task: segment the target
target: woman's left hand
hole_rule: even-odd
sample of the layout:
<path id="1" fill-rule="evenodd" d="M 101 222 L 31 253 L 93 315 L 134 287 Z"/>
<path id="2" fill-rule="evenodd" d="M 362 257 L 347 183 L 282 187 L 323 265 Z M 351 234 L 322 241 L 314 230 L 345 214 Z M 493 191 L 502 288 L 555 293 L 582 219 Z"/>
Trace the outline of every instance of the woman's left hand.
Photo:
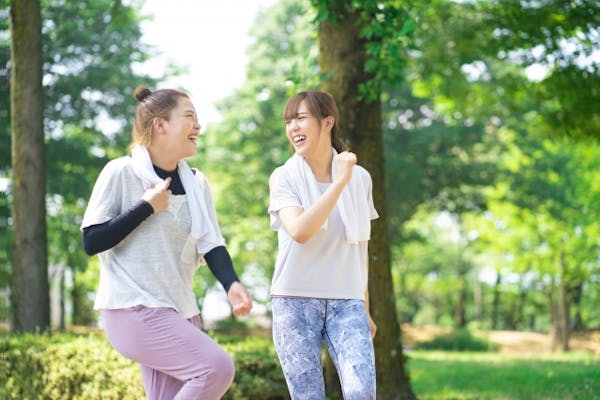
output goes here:
<path id="1" fill-rule="evenodd" d="M 377 327 L 372 318 L 369 312 L 368 315 L 369 325 L 372 337 L 373 338 L 375 337 L 377 329 Z"/>
<path id="2" fill-rule="evenodd" d="M 238 282 L 234 282 L 229 289 L 227 294 L 229 302 L 232 308 L 232 312 L 234 316 L 239 317 L 244 316 L 248 314 L 252 308 L 252 301 L 250 297 L 249 293 L 246 289 L 242 284 Z"/>

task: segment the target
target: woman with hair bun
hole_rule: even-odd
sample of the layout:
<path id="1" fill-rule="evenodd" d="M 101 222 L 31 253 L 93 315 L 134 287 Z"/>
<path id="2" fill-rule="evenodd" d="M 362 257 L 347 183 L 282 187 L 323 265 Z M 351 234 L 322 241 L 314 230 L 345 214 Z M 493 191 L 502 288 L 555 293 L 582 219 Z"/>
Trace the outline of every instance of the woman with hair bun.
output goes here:
<path id="1" fill-rule="evenodd" d="M 198 266 L 204 261 L 225 290 L 234 315 L 241 316 L 248 314 L 253 306 L 250 296 L 238 279 L 219 227 L 208 182 L 200 171 L 190 167 L 183 159 L 197 154 L 196 143 L 201 129 L 194 106 L 186 93 L 170 89 L 152 90 L 139 86 L 133 93 L 138 102 L 129 155 L 109 161 L 97 178 L 81 224 L 84 249 L 90 255 L 98 254 L 100 262 L 100 280 L 94 307 L 100 311 L 103 327 L 111 345 L 124 356 L 140 363 L 147 398 L 151 400 L 178 399 L 219 399 L 231 385 L 234 375 L 233 359 L 201 329 L 200 313 L 193 289 L 193 275 Z"/>

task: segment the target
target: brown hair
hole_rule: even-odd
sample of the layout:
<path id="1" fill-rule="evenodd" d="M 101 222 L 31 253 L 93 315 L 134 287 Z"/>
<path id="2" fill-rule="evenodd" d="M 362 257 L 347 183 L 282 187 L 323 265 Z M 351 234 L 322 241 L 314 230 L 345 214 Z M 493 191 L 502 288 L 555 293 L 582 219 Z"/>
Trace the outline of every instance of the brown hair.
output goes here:
<path id="1" fill-rule="evenodd" d="M 130 148 L 138 144 L 149 146 L 152 139 L 152 126 L 154 118 L 161 118 L 168 120 L 172 110 L 178 106 L 178 102 L 181 97 L 190 98 L 186 93 L 172 89 L 161 89 L 154 91 L 142 86 L 138 86 L 134 91 L 134 97 L 139 103 L 137 107 L 132 133 L 132 141 Z"/>
<path id="2" fill-rule="evenodd" d="M 284 109 L 284 120 L 288 121 L 296 117 L 300 106 L 301 102 L 304 101 L 310 113 L 319 120 L 319 124 L 325 117 L 332 116 L 334 119 L 334 124 L 331 131 L 331 145 L 335 148 L 338 153 L 346 150 L 347 146 L 336 136 L 339 114 L 337 106 L 333 98 L 327 93 L 319 91 L 303 91 L 297 93 L 289 99 Z"/>

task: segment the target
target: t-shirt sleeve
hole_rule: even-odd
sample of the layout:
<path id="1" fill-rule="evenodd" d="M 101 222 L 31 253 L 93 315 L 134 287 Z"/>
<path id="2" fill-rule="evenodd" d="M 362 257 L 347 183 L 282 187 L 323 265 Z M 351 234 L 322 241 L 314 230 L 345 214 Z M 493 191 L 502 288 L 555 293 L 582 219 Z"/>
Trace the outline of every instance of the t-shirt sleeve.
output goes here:
<path id="1" fill-rule="evenodd" d="M 281 228 L 282 224 L 279 214 L 279 210 L 286 207 L 298 207 L 302 208 L 299 196 L 297 194 L 293 189 L 290 179 L 287 178 L 285 173 L 280 167 L 273 172 L 269 180 L 270 194 L 268 212 L 270 216 L 270 225 L 271 229 L 276 231 Z"/>
<path id="2" fill-rule="evenodd" d="M 198 250 L 202 255 L 207 253 L 216 247 L 221 246 L 225 246 L 225 241 L 222 235 L 218 221 L 212 193 L 208 181 L 203 173 L 196 169 L 195 173 L 195 177 L 200 187 L 200 191 L 203 197 L 203 199 L 206 205 L 206 209 L 209 218 L 216 231 L 217 237 L 217 242 L 207 241 L 198 244 Z"/>
<path id="3" fill-rule="evenodd" d="M 371 220 L 376 219 L 380 216 L 379 215 L 376 210 L 374 205 L 372 189 L 372 180 L 370 175 L 365 169 L 366 175 L 366 190 L 370 211 L 370 218 Z"/>
<path id="4" fill-rule="evenodd" d="M 121 214 L 122 210 L 120 209 L 121 205 L 120 200 L 122 196 L 122 186 L 118 183 L 120 168 L 118 163 L 115 160 L 108 163 L 103 169 L 99 175 L 93 188 L 81 225 L 81 229 L 88 227 L 92 225 L 101 224 Z"/>

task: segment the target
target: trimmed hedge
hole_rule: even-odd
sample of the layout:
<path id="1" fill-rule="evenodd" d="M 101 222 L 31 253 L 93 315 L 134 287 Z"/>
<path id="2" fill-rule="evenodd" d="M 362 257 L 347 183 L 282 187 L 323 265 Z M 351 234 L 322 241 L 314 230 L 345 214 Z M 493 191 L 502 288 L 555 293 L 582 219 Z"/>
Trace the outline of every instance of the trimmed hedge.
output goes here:
<path id="1" fill-rule="evenodd" d="M 17 399 L 56 400 L 60 399 L 87 400 L 103 399 L 110 400 L 141 400 L 145 398 L 138 365 L 117 353 L 101 334 L 76 335 L 72 334 L 21 334 L 11 335 L 0 332 L 0 399 Z M 236 375 L 232 386 L 223 398 L 230 400 L 262 399 L 269 400 L 281 400 L 288 399 L 287 388 L 271 340 L 252 337 L 222 337 L 217 339 L 235 360 L 236 366 Z"/>
<path id="2" fill-rule="evenodd" d="M 466 352 L 471 351 L 477 352 L 498 351 L 499 345 L 488 341 L 485 339 L 474 336 L 468 329 L 460 329 L 449 333 L 436 336 L 433 340 L 425 342 L 420 342 L 416 344 L 414 348 L 417 350 L 430 350 L 453 351 L 462 351 Z"/>

